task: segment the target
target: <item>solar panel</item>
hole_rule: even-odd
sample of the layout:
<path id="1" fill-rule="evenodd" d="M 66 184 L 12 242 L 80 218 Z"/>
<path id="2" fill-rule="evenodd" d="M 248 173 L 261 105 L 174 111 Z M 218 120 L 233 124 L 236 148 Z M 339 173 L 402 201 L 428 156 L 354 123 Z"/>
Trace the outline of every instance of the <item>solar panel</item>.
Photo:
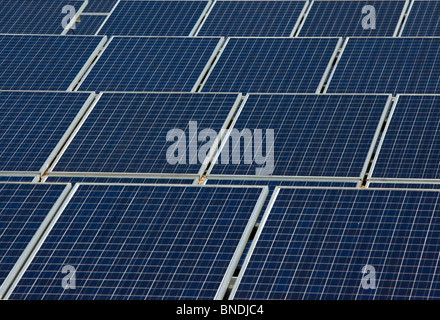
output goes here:
<path id="1" fill-rule="evenodd" d="M 436 1 L 412 1 L 406 20 L 401 31 L 401 36 L 412 36 L 416 37 L 431 36 L 440 36 L 440 4 Z"/>
<path id="2" fill-rule="evenodd" d="M 257 232 L 258 239 L 246 266 L 238 277 L 239 284 L 233 292 L 234 299 L 417 299 L 439 298 L 440 279 L 438 273 L 439 248 L 440 249 L 438 206 L 439 192 L 431 191 L 410 191 L 362 189 L 295 189 L 281 188 L 269 213 L 266 211 L 264 227 Z"/>
<path id="3" fill-rule="evenodd" d="M 232 115 L 242 96 L 235 94 L 215 94 L 165 93 L 136 94 L 130 93 L 104 93 L 73 139 L 68 144 L 60 159 L 56 162 L 53 172 L 131 173 L 148 174 L 154 177 L 176 177 L 176 174 L 188 174 L 192 178 L 196 178 L 205 165 L 205 158 L 209 150 L 209 142 L 213 142 L 231 119 Z"/>
<path id="4" fill-rule="evenodd" d="M 68 134 L 73 131 L 73 127 L 79 120 L 93 99 L 95 94 L 85 93 L 49 92 L 12 92 L 0 91 L 0 172 L 25 172 L 44 173 L 67 138 Z"/>
<path id="5" fill-rule="evenodd" d="M 65 190 L 68 190 L 65 185 L 18 184 L 12 183 L 1 183 L 0 186 L 0 292 L 0 299 L 4 295 L 15 275 L 20 269 L 30 251 L 31 248 L 30 241 L 36 242 L 37 232 L 40 236 L 48 222 L 46 216 L 53 215 L 58 200 Z"/>
<path id="6" fill-rule="evenodd" d="M 308 180 L 316 179 L 341 177 L 357 181 L 363 177 L 383 120 L 391 97 L 383 95 L 258 95 L 250 94 L 243 108 L 239 112 L 231 134 L 224 139 L 224 145 L 216 162 L 207 173 L 212 178 L 216 175 L 255 177 L 261 180 L 300 177 L 308 177 Z"/>
<path id="7" fill-rule="evenodd" d="M 440 141 L 438 133 L 440 129 L 438 120 L 440 116 L 440 111 L 438 107 L 440 103 L 440 96 L 419 96 L 401 95 L 398 99 L 393 111 L 389 124 L 382 139 L 377 158 L 372 175 L 373 178 L 419 179 L 440 179 L 440 173 L 439 166 L 440 158 L 439 145 Z"/>
<path id="8" fill-rule="evenodd" d="M 202 91 L 209 92 L 278 93 L 314 93 L 319 90 L 324 75 L 328 72 L 329 64 L 335 54 L 336 48 L 340 40 L 336 38 L 325 38 L 321 39 L 303 38 L 229 38 L 218 60 L 208 75 L 206 82 L 202 85 Z"/>
<path id="9" fill-rule="evenodd" d="M 15 299 L 221 299 L 243 245 L 249 234 L 258 209 L 254 209 L 264 198 L 266 189 L 259 188 L 205 187 L 189 186 L 125 186 L 81 185 L 63 211 L 10 297 Z M 76 268 L 76 289 L 64 290 L 61 285 L 64 275 L 60 272 L 65 264 Z"/>
<path id="10" fill-rule="evenodd" d="M 199 36 L 223 36 L 227 37 L 236 36 L 261 37 L 275 36 L 280 37 L 287 37 L 291 36 L 299 23 L 299 19 L 306 5 L 306 1 L 216 1 L 211 8 L 200 29 L 197 34 Z"/>
<path id="11" fill-rule="evenodd" d="M 84 11 L 84 12 L 91 13 L 109 13 L 114 7 L 118 0 L 88 0 L 88 3 Z"/>
<path id="12" fill-rule="evenodd" d="M 440 93 L 440 50 L 440 38 L 350 38 L 346 44 L 329 84 L 327 92 L 332 93 L 389 93 L 393 94 L 402 93 Z"/>
<path id="13" fill-rule="evenodd" d="M 35 176 L 1 176 L 0 174 L 0 182 L 31 182 L 34 180 Z"/>
<path id="14" fill-rule="evenodd" d="M 88 14 L 82 14 L 80 18 L 80 22 L 76 23 L 75 28 L 74 30 L 70 30 L 68 34 L 83 35 L 95 35 L 98 30 L 106 18 L 106 15 Z"/>
<path id="15" fill-rule="evenodd" d="M 374 182 L 370 182 L 368 185 L 369 188 L 390 188 L 388 189 L 394 188 L 415 189 L 440 189 L 440 184 L 414 183 L 388 183 Z"/>
<path id="16" fill-rule="evenodd" d="M 187 92 L 192 91 L 205 71 L 206 66 L 213 58 L 213 54 L 220 48 L 221 38 L 192 38 L 178 37 L 174 38 L 146 37 L 114 37 L 102 54 L 80 87 L 80 90 L 115 91 L 170 91 Z"/>
<path id="17" fill-rule="evenodd" d="M 204 13 L 207 9 L 210 2 L 197 0 L 198 1 L 162 1 L 120 1 L 103 26 L 99 33 L 105 35 L 153 36 L 192 36 Z"/>
<path id="18" fill-rule="evenodd" d="M 73 184 L 78 183 L 95 183 L 112 184 L 193 184 L 195 179 L 162 179 L 142 178 L 138 178 L 122 177 L 118 178 L 110 177 L 96 177 L 74 176 L 58 176 L 50 175 L 46 176 L 43 182 L 50 183 L 69 183 Z M 1 176 L 0 179 L 1 182 Z"/>
<path id="19" fill-rule="evenodd" d="M 23 1 L 9 0 L 2 0 L 0 8 L 0 33 L 21 34 L 61 34 L 66 31 L 67 24 L 76 20 L 86 5 L 85 1 L 68 0 L 58 1 L 30 0 Z M 68 19 L 72 14 L 72 18 Z"/>
<path id="20" fill-rule="evenodd" d="M 368 37 L 393 36 L 397 36 L 397 30 L 403 15 L 406 8 L 406 1 L 313 1 L 310 6 L 297 36 L 304 37 L 316 37 L 335 36 L 342 37 L 363 36 Z M 374 22 L 369 19 L 372 13 L 374 17 Z"/>
<path id="21" fill-rule="evenodd" d="M 72 83 L 75 82 L 78 76 L 85 71 L 84 69 L 87 65 L 97 54 L 97 50 L 102 46 L 105 39 L 101 37 L 93 37 L 83 36 L 79 37 L 67 36 L 40 36 L 18 35 L 0 35 L 0 64 L 2 67 L 0 71 L 0 90 L 66 90 L 72 87 Z"/>

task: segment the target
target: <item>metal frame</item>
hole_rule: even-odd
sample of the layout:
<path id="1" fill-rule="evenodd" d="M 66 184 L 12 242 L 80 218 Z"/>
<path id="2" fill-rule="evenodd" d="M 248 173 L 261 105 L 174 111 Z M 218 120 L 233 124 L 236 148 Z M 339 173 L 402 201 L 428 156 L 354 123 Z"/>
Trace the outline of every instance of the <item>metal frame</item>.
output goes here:
<path id="1" fill-rule="evenodd" d="M 99 27 L 96 32 L 95 35 L 99 35 L 99 33 L 112 14 L 115 10 L 119 4 L 121 0 L 117 0 L 117 1 L 109 13 L 107 13 L 107 17 L 106 18 Z"/>
<path id="2" fill-rule="evenodd" d="M 84 2 L 83 4 L 70 21 L 68 25 L 65 28 L 61 34 L 62 35 L 66 35 L 67 33 L 72 27 L 76 22 L 76 21 L 82 13 L 88 4 L 88 0 L 84 0 Z"/>
<path id="3" fill-rule="evenodd" d="M 47 174 L 41 179 L 41 183 L 53 184 L 56 183 L 70 183 L 68 182 L 50 182 L 46 181 L 51 178 L 60 178 L 64 177 L 73 178 L 95 178 L 118 179 L 150 179 L 150 178 L 141 177 L 133 176 L 129 174 L 122 174 L 118 177 L 91 176 L 87 174 L 77 174 L 69 175 L 60 173 L 60 174 L 57 173 L 53 174 Z M 185 178 L 181 179 L 178 175 L 166 179 L 169 180 L 188 180 L 188 184 L 177 184 L 180 185 L 199 185 L 199 179 L 189 179 Z M 109 185 L 120 184 L 139 185 L 152 184 L 153 182 L 138 183 L 120 182 L 110 182 L 106 183 L 98 182 L 93 182 L 94 185 L 102 185 L 100 184 Z M 79 184 L 92 184 L 92 182 L 82 182 Z M 165 184 L 164 182 L 160 182 L 157 184 Z M 163 178 L 160 178 L 157 180 L 161 180 Z M 172 185 L 170 183 L 165 185 Z M 151 178 L 156 179 L 158 178 Z"/>
<path id="4" fill-rule="evenodd" d="M 95 98 L 95 92 L 80 92 L 83 94 L 89 94 L 89 96 L 65 132 L 58 143 L 38 171 L 0 171 L 1 176 L 39 176 L 43 175 L 49 167 L 50 163 L 54 161 L 55 157 L 79 121 L 83 116 L 83 115 L 89 107 L 91 103 Z M 20 92 L 24 93 L 28 92 L 53 93 L 68 93 L 65 91 L 42 91 L 32 90 L 28 91 L 20 90 L 17 91 L 13 90 L 0 90 L 0 92 Z"/>
<path id="5" fill-rule="evenodd" d="M 321 79 L 315 92 L 316 94 L 320 94 L 323 89 L 329 74 L 332 68 L 334 62 L 341 47 L 342 42 L 343 44 L 343 39 L 341 36 L 338 41 L 333 53 Z"/>
<path id="6" fill-rule="evenodd" d="M 202 23 L 203 24 L 205 20 L 206 22 L 206 18 L 209 13 L 207 12 L 211 12 L 214 2 L 210 0 L 208 0 L 206 5 L 199 18 L 193 28 L 190 32 L 189 36 L 191 37 L 196 35 L 199 31 Z"/>
<path id="7" fill-rule="evenodd" d="M 288 93 L 290 94 L 277 93 L 273 94 L 269 93 L 250 93 L 245 96 L 243 103 L 235 115 L 230 127 L 227 131 L 217 152 L 211 161 L 211 165 L 206 172 L 206 176 L 211 179 L 239 180 L 276 181 L 305 181 L 328 182 L 353 182 L 358 183 L 364 179 L 370 160 L 380 135 L 383 124 L 386 119 L 392 100 L 392 96 L 389 94 L 365 94 L 359 93 L 351 94 L 343 93 L 345 94 L 332 93 L 326 95 L 345 96 L 354 96 L 358 95 L 363 96 L 387 96 L 388 98 L 383 108 L 382 114 L 371 142 L 369 150 L 365 159 L 363 167 L 359 177 L 345 177 L 317 176 L 278 176 L 274 175 L 270 176 L 240 175 L 211 174 L 213 168 L 217 162 L 220 155 L 225 145 L 229 140 L 230 134 L 235 127 L 237 121 L 250 95 L 289 95 L 293 96 L 310 95 L 320 95 L 322 94 L 308 93 L 303 94 L 299 93 Z"/>
<path id="8" fill-rule="evenodd" d="M 268 187 L 262 187 L 262 191 L 249 220 L 243 233 L 239 243 L 235 251 L 225 274 L 221 282 L 221 284 L 213 300 L 221 300 L 224 296 L 238 264 L 243 253 L 252 231 L 268 194 Z M 209 187 L 207 186 L 203 186 L 204 188 Z M 213 186 L 216 187 L 222 187 L 220 186 Z"/>
<path id="9" fill-rule="evenodd" d="M 371 168 L 367 177 L 368 181 L 366 186 L 369 187 L 369 182 L 375 183 L 404 183 L 408 184 L 412 183 L 419 184 L 435 184 L 440 183 L 440 179 L 404 178 L 397 178 L 375 177 L 373 176 L 375 167 L 381 151 L 382 146 L 387 135 L 386 135 L 389 128 L 390 124 L 393 120 L 393 116 L 395 111 L 398 104 L 399 98 L 402 96 L 440 96 L 440 94 L 398 94 L 394 100 L 390 111 L 387 120 L 387 122 L 380 140 L 377 148 L 375 157 L 372 163 Z"/>
<path id="10" fill-rule="evenodd" d="M 291 38 L 297 37 L 297 36 L 299 32 L 298 28 L 301 27 L 302 27 L 303 23 L 302 23 L 306 18 L 305 14 L 309 6 L 309 0 L 306 0 L 302 10 L 301 11 L 299 16 L 290 35 Z M 311 7 L 311 4 L 310 5 Z"/>
<path id="11" fill-rule="evenodd" d="M 52 225 L 53 220 L 57 215 L 61 206 L 65 203 L 66 197 L 71 193 L 71 185 L 67 183 L 64 191 L 60 195 L 58 199 L 53 206 L 24 250 L 0 288 L 0 299 L 8 299 L 15 287 L 32 260 L 42 243 L 42 239 L 46 237 L 48 232 L 49 226 Z"/>
<path id="12" fill-rule="evenodd" d="M 295 37 L 300 37 L 299 35 L 309 14 L 315 1 L 313 0 L 311 0 L 310 4 L 309 6 L 304 8 L 303 10 L 306 9 L 308 10 L 304 13 L 302 22 L 297 28 L 295 31 Z M 292 37 L 293 35 L 294 33 L 292 33 Z M 309 0 L 306 1 L 309 2 Z"/>
<path id="13" fill-rule="evenodd" d="M 337 68 L 343 54 L 345 50 L 347 44 L 350 38 L 351 37 L 347 37 L 344 42 L 341 48 L 341 45 L 338 50 L 339 52 L 338 58 L 335 63 L 329 76 L 328 76 L 326 85 L 324 89 L 323 93 L 326 94 L 331 83 L 331 81 Z"/>
<path id="14" fill-rule="evenodd" d="M 406 23 L 407 19 L 404 20 L 406 21 L 403 21 L 406 16 L 407 18 L 408 16 L 410 8 L 408 11 L 408 6 L 412 7 L 413 2 L 411 0 L 411 4 L 409 4 L 409 0 L 405 0 L 405 4 L 403 8 L 397 25 L 394 34 L 393 32 L 393 37 L 400 37 L 403 30 L 403 28 Z M 399 29 L 401 30 L 399 34 Z M 402 23 L 403 22 L 403 25 Z"/>
<path id="15" fill-rule="evenodd" d="M 66 91 L 71 91 L 69 92 L 75 91 L 79 86 L 79 82 L 88 69 L 90 68 L 93 61 L 98 55 L 99 53 L 102 49 L 107 41 L 107 36 L 103 36 L 102 39 L 98 45 L 95 49 L 91 54 L 89 58 L 76 76 L 73 80 L 70 85 L 67 89 Z M 90 37 L 94 37 L 96 36 L 92 36 Z"/>
<path id="16" fill-rule="evenodd" d="M 185 94 L 190 95 L 197 94 L 220 95 L 218 94 L 229 95 L 236 95 L 237 97 L 228 114 L 221 128 L 206 157 L 200 166 L 199 171 L 193 174 L 161 173 L 127 173 L 121 172 L 117 173 L 105 172 L 72 172 L 54 171 L 57 164 L 87 119 L 101 98 L 104 93 L 118 93 L 118 91 L 114 91 L 112 92 L 101 92 L 95 96 L 95 100 L 83 115 L 80 122 L 75 125 L 75 130 L 69 135 L 68 140 L 64 142 L 61 150 L 57 152 L 57 156 L 51 163 L 47 170 L 47 174 L 62 176 L 72 176 L 116 178 L 137 178 L 168 179 L 172 178 L 183 179 L 200 179 L 206 171 L 206 168 L 209 164 L 217 151 L 217 146 L 225 134 L 228 125 L 233 119 L 237 109 L 242 101 L 242 97 L 241 93 L 213 93 L 171 92 L 120 92 L 127 94 L 147 94 L 151 93 L 164 94 Z"/>

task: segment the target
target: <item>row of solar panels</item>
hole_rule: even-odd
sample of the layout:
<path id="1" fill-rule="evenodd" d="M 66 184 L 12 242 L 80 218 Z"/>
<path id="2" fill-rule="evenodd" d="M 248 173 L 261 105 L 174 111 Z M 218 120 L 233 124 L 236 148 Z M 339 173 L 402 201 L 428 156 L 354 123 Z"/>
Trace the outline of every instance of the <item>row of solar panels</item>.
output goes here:
<path id="1" fill-rule="evenodd" d="M 257 218 L 268 192 L 267 187 L 132 185 L 96 185 L 18 184 L 0 184 L 0 294 L 3 298 L 18 299 L 221 299 L 230 287 L 234 299 L 424 299 L 438 296 L 440 277 L 436 271 L 439 262 L 440 226 L 438 207 L 439 191 L 433 191 L 339 188 L 276 188 L 258 225 Z M 374 291 L 360 286 L 365 265 L 375 266 L 377 287 Z M 235 283 L 230 280 L 247 243 L 249 248 Z M 255 237 L 251 238 L 253 228 L 257 230 Z"/>
<path id="2" fill-rule="evenodd" d="M 0 175 L 48 175 L 61 175 L 76 175 L 114 177 L 123 174 L 131 174 L 131 178 L 159 178 L 200 179 L 205 175 L 212 177 L 270 180 L 274 179 L 359 182 L 366 177 L 373 180 L 378 179 L 416 181 L 420 179 L 435 181 L 440 179 L 438 143 L 438 123 L 440 95 L 399 95 L 393 103 L 390 95 L 251 94 L 243 97 L 239 94 L 183 93 L 122 93 L 34 92 L 0 91 Z M 370 161 L 374 152 L 374 161 L 370 168 Z"/>
<path id="3" fill-rule="evenodd" d="M 83 36 L 56 36 L 0 35 L 0 90 L 135 91 L 192 92 L 292 93 L 387 93 L 395 95 L 400 93 L 421 94 L 440 93 L 440 38 L 348 38 L 342 45 L 342 38 L 229 38 L 225 41 L 221 38 L 174 37 L 113 37 L 107 41 L 107 37 Z"/>
<path id="4" fill-rule="evenodd" d="M 67 32 L 71 29 L 76 34 L 95 35 L 166 36 L 206 36 L 287 37 L 291 36 L 306 37 L 343 37 L 366 36 L 370 37 L 397 36 L 439 36 L 439 27 L 440 4 L 436 1 L 410 0 L 402 1 L 229 1 L 135 1 L 131 0 L 109 1 L 95 1 L 91 0 L 87 2 L 75 0 L 52 1 L 32 0 L 28 1 L 2 0 L 3 7 L 0 11 L 0 33 L 41 34 L 58 34 Z M 71 11 L 64 9 L 67 5 L 73 7 L 71 23 L 62 25 L 62 21 Z M 374 14 L 374 22 L 370 20 L 368 14 Z M 366 18 L 367 27 L 361 23 Z"/>

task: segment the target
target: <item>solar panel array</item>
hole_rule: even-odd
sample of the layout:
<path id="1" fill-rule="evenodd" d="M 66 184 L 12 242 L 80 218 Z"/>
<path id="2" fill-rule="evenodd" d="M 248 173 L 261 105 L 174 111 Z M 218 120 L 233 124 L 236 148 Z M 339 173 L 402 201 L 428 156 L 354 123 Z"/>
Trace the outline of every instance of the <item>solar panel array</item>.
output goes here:
<path id="1" fill-rule="evenodd" d="M 440 50 L 438 1 L 412 0 L 381 1 L 257 0 L 134 0 L 2 1 L 0 12 L 0 243 L 0 299 L 439 299 L 439 234 L 437 217 L 440 180 L 439 162 Z"/>

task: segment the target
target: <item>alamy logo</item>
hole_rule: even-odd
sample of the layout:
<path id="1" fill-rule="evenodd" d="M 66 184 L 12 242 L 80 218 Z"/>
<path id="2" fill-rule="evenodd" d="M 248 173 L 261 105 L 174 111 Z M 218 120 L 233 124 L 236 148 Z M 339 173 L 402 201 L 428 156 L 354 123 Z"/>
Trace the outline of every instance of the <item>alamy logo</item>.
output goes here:
<path id="1" fill-rule="evenodd" d="M 367 15 L 363 17 L 362 22 L 362 26 L 364 30 L 372 29 L 376 29 L 376 11 L 374 6 L 370 5 L 365 5 L 362 9 L 362 14 L 366 14 Z"/>
<path id="2" fill-rule="evenodd" d="M 76 289 L 76 268 L 71 265 L 65 265 L 62 269 L 62 273 L 64 274 L 68 274 L 62 279 L 62 286 L 64 290 L 71 289 Z"/>
<path id="3" fill-rule="evenodd" d="M 166 141 L 172 143 L 168 148 L 166 154 L 167 162 L 172 165 L 185 164 L 194 164 L 203 163 L 208 155 L 212 156 L 218 149 L 222 142 L 218 137 L 227 137 L 225 143 L 217 162 L 226 165 L 230 163 L 235 164 L 241 164 L 241 160 L 245 164 L 255 164 L 259 166 L 255 170 L 255 175 L 272 175 L 274 168 L 274 129 L 265 129 L 265 149 L 264 147 L 263 130 L 259 129 L 250 130 L 246 129 L 241 130 L 235 129 L 231 129 L 228 136 L 224 130 L 219 133 L 212 129 L 204 129 L 199 132 L 197 122 L 195 121 L 190 121 L 188 127 L 188 135 L 184 130 L 176 128 L 167 132 Z M 228 145 L 231 141 L 232 148 Z M 244 146 L 242 150 L 241 145 Z"/>
<path id="4" fill-rule="evenodd" d="M 362 288 L 365 289 L 376 289 L 376 271 L 373 265 L 366 265 L 362 268 L 362 272 L 363 276 L 361 282 Z"/>
<path id="5" fill-rule="evenodd" d="M 71 23 L 74 18 L 76 14 L 76 10 L 74 6 L 71 5 L 67 5 L 62 8 L 62 13 L 64 14 L 68 13 L 67 14 L 62 20 L 62 25 L 63 29 L 66 29 L 70 23 Z M 71 27 L 71 29 L 76 29 L 76 21 L 74 21 Z"/>

